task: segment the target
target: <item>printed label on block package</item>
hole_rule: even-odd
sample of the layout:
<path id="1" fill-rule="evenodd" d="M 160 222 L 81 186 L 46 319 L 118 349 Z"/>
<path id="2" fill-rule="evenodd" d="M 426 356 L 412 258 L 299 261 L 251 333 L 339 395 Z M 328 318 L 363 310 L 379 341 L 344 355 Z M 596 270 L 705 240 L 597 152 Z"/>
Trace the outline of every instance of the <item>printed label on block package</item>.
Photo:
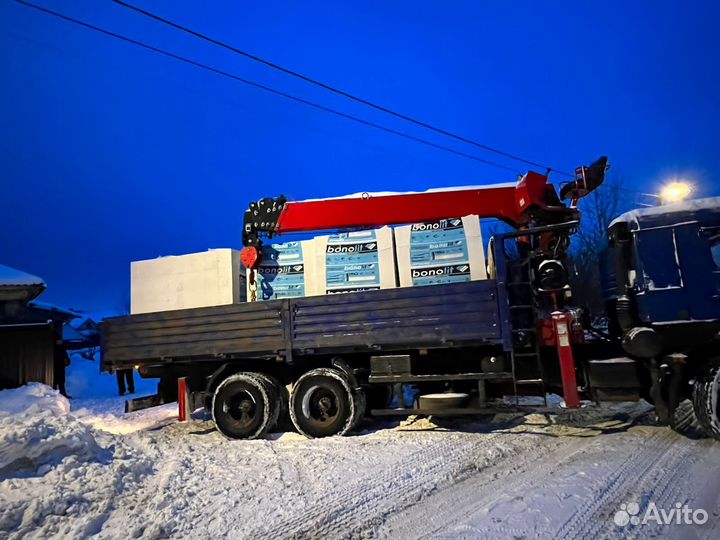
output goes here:
<path id="1" fill-rule="evenodd" d="M 364 290 L 380 288 L 379 255 L 375 231 L 360 231 L 351 233 L 342 233 L 329 236 L 325 250 L 326 268 L 326 294 Z"/>
<path id="2" fill-rule="evenodd" d="M 412 224 L 410 234 L 410 267 L 413 286 L 418 286 L 471 280 L 468 249 L 462 218 L 449 218 L 436 221 Z"/>
<path id="3" fill-rule="evenodd" d="M 258 268 L 258 300 L 266 300 L 305 296 L 305 266 L 303 260 L 302 246 L 300 242 L 288 242 L 288 243 L 263 246 L 261 262 Z"/>
<path id="4" fill-rule="evenodd" d="M 470 281 L 470 264 L 461 264 L 455 265 L 417 268 L 411 270 L 413 285 L 420 286 L 461 282 Z"/>

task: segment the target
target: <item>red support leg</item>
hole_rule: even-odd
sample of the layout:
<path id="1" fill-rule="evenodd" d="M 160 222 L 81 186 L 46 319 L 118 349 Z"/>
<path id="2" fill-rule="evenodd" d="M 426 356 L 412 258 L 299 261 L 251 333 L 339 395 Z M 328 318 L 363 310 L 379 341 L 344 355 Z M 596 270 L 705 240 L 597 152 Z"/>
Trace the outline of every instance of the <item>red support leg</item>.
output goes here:
<path id="1" fill-rule="evenodd" d="M 580 403 L 576 380 L 574 358 L 572 347 L 571 332 L 573 321 L 572 316 L 568 313 L 556 311 L 552 313 L 552 317 L 556 340 L 556 345 L 559 358 L 565 403 L 568 408 L 580 408 Z"/>
<path id="2" fill-rule="evenodd" d="M 185 422 L 189 420 L 191 412 L 189 405 L 189 394 L 187 384 L 187 380 L 184 376 L 178 379 L 178 418 L 180 422 Z"/>

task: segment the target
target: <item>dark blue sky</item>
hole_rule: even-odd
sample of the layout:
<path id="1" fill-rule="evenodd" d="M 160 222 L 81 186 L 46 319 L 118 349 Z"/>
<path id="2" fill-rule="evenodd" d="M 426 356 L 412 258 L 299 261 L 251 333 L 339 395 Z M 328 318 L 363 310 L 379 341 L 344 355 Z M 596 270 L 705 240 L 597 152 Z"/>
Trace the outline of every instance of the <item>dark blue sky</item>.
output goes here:
<path id="1" fill-rule="evenodd" d="M 3 0 L 0 4 L 0 216 L 0 262 L 42 276 L 50 286 L 43 300 L 94 311 L 121 309 L 128 301 L 130 260 L 223 247 L 240 247 L 241 216 L 251 199 L 283 193 L 298 199 L 377 190 L 421 190 L 433 187 L 510 181 L 514 175 L 311 109 Z M 418 118 L 492 146 L 568 170 L 606 153 L 631 188 L 650 192 L 675 175 L 695 181 L 701 195 L 720 195 L 714 172 L 720 165 L 720 38 L 720 4 L 716 2 L 452 2 L 277 2 L 192 2 L 137 0 L 138 5 L 287 67 Z M 38 1 L 42 5 L 289 92 L 474 154 L 475 149 L 389 118 L 132 13 L 108 1 Z"/>

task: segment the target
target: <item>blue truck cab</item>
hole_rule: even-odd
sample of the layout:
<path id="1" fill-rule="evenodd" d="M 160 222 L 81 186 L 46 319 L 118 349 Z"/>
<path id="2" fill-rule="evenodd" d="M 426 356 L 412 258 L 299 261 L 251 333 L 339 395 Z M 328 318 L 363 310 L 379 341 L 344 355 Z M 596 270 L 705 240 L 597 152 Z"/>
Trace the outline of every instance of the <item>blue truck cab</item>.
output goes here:
<path id="1" fill-rule="evenodd" d="M 609 241 L 608 256 L 603 267 L 603 282 L 607 300 L 622 303 L 624 297 L 632 300 L 630 307 L 634 323 L 659 327 L 674 325 L 685 326 L 720 322 L 720 197 L 716 197 L 632 211 L 620 216 L 611 223 L 608 233 Z M 617 317 L 621 320 L 629 314 L 620 312 Z M 621 310 L 628 307 L 620 305 Z"/>
<path id="2" fill-rule="evenodd" d="M 608 229 L 608 249 L 601 266 L 603 289 L 608 308 L 610 335 L 621 342 L 623 352 L 643 366 L 651 385 L 645 397 L 654 403 L 660 420 L 673 425 L 683 421 L 683 403 L 695 401 L 695 412 L 707 409 L 704 423 L 718 429 L 717 406 L 702 405 L 705 399 L 710 403 L 708 385 L 717 383 L 720 364 L 720 196 L 637 210 L 623 214 L 613 221 Z"/>
<path id="3" fill-rule="evenodd" d="M 628 254 L 628 284 L 634 291 L 638 318 L 642 323 L 657 325 L 692 323 L 716 321 L 720 319 L 720 197 L 631 211 L 622 215 L 611 224 L 610 231 L 611 242 L 619 235 L 632 235 L 631 250 Z"/>

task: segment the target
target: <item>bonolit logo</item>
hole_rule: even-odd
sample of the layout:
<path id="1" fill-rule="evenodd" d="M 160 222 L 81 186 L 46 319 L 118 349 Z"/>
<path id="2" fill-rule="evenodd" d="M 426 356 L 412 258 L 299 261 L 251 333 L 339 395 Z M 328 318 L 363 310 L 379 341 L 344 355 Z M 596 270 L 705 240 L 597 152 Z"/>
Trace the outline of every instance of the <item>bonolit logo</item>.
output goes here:
<path id="1" fill-rule="evenodd" d="M 709 517 L 708 512 L 703 509 L 692 509 L 687 504 L 677 503 L 671 509 L 659 508 L 654 502 L 650 502 L 642 515 L 640 505 L 634 502 L 625 504 L 621 504 L 620 510 L 615 513 L 613 518 L 614 522 L 617 526 L 624 527 L 628 525 L 644 525 L 652 523 L 663 525 L 703 525 L 708 521 Z"/>

